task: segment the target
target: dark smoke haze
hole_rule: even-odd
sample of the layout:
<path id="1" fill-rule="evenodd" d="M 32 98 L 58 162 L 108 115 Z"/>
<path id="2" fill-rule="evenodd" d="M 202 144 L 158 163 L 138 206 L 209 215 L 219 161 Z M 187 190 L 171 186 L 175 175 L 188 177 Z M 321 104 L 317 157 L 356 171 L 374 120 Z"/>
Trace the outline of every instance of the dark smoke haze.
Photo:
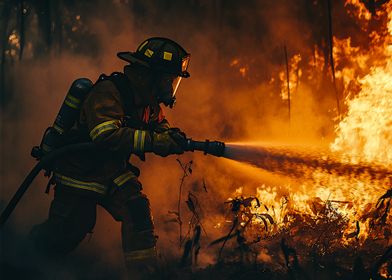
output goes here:
<path id="1" fill-rule="evenodd" d="M 280 99 L 280 88 L 276 81 L 278 72 L 284 69 L 283 44 L 287 46 L 290 56 L 300 52 L 304 59 L 311 56 L 314 45 L 325 46 L 327 25 L 325 1 L 221 1 L 192 0 L 186 1 L 102 1 L 80 1 L 64 12 L 80 17 L 75 34 L 88 28 L 90 37 L 77 39 L 77 46 L 62 42 L 69 47 L 35 56 L 34 46 L 43 46 L 44 37 L 37 29 L 37 19 L 32 10 L 26 33 L 26 45 L 22 61 L 8 59 L 6 66 L 6 91 L 2 92 L 1 129 L 1 207 L 2 209 L 35 162 L 29 155 L 32 147 L 40 142 L 43 131 L 52 123 L 67 90 L 74 79 L 84 77 L 96 80 L 99 74 L 122 70 L 124 63 L 115 57 L 118 51 L 135 50 L 140 42 L 151 36 L 168 37 L 178 42 L 191 53 L 191 78 L 181 83 L 175 109 L 164 111 L 173 127 L 179 127 L 191 137 L 200 140 L 243 141 L 248 140 L 310 143 L 325 147 L 333 136 L 334 96 L 327 78 L 323 89 L 314 90 L 305 82 L 298 85 L 297 91 L 293 93 L 291 125 L 287 121 L 286 103 Z M 263 184 L 278 185 L 287 179 L 225 160 L 199 154 L 187 154 L 179 157 L 182 162 L 195 161 L 193 175 L 186 179 L 183 195 L 184 201 L 189 190 L 197 195 L 205 213 L 203 221 L 209 235 L 202 243 L 223 233 L 213 227 L 221 218 L 223 203 L 236 187 L 243 186 L 248 194 L 254 193 L 255 188 Z M 149 154 L 145 163 L 134 161 L 143 171 L 140 179 L 151 201 L 162 255 L 168 259 L 178 254 L 178 225 L 164 222 L 171 217 L 166 213 L 177 208 L 179 179 L 182 173 L 174 155 L 163 159 Z M 70 264 L 82 263 L 81 268 L 65 271 L 63 276 L 71 280 L 74 274 L 89 273 L 88 280 L 98 275 L 121 275 L 124 271 L 121 254 L 119 225 L 104 211 L 99 211 L 97 224 L 90 241 L 85 240 L 69 260 Z M 43 193 L 47 180 L 40 176 L 17 207 L 1 237 L 2 260 L 17 264 L 24 249 L 21 245 L 32 225 L 44 221 L 53 193 L 48 196 Z M 335 3 L 336 30 L 350 22 L 344 16 L 343 4 Z M 202 264 L 213 263 L 215 255 L 205 254 L 201 260 Z M 203 178 L 207 184 L 208 194 L 202 189 Z M 190 217 L 184 214 L 183 221 Z M 184 205 L 183 213 L 188 213 Z"/>

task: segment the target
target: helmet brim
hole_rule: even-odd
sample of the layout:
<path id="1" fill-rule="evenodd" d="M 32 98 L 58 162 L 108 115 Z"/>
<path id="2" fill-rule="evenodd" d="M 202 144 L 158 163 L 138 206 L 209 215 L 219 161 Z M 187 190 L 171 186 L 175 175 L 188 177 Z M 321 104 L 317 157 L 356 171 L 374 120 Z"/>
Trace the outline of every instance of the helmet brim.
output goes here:
<path id="1" fill-rule="evenodd" d="M 149 68 L 150 68 L 150 65 L 144 61 L 140 59 L 135 56 L 135 53 L 131 52 L 118 52 L 117 55 L 119 58 L 130 63 L 138 63 Z"/>
<path id="2" fill-rule="evenodd" d="M 138 58 L 134 52 L 129 52 L 118 52 L 117 55 L 119 58 L 130 63 L 137 63 L 142 65 L 148 68 L 151 68 L 151 66 L 146 62 Z M 188 71 L 183 71 L 183 72 L 178 74 L 178 76 L 185 78 L 191 77 Z"/>

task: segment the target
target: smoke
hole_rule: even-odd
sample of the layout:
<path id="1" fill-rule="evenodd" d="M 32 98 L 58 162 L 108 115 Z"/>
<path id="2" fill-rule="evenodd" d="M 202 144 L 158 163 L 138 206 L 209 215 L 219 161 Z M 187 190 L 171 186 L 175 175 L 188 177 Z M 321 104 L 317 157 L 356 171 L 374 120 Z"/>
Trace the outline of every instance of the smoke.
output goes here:
<path id="1" fill-rule="evenodd" d="M 13 89 L 13 98 L 2 113 L 2 134 L 1 199 L 3 204 L 9 199 L 35 161 L 29 156 L 31 147 L 38 144 L 45 128 L 51 125 L 67 90 L 73 80 L 80 77 L 87 77 L 94 81 L 101 74 L 121 70 L 124 64 L 114 56 L 119 51 L 134 50 L 141 41 L 150 36 L 168 37 L 180 43 L 193 55 L 190 68 L 191 78 L 184 80 L 180 86 L 176 106 L 173 110 L 165 109 L 165 115 L 174 127 L 179 127 L 194 139 L 213 139 L 225 141 L 260 140 L 272 140 L 288 143 L 299 142 L 322 146 L 326 146 L 333 135 L 334 98 L 328 87 L 316 91 L 305 81 L 298 84 L 292 95 L 291 123 L 288 122 L 286 104 L 280 97 L 277 73 L 284 69 L 283 44 L 287 46 L 290 57 L 301 50 L 304 58 L 311 55 L 310 48 L 320 40 L 315 34 L 323 34 L 326 23 L 316 24 L 323 5 L 315 4 L 310 6 L 282 0 L 278 1 L 249 1 L 246 5 L 230 1 L 175 1 L 171 4 L 157 4 L 153 1 L 134 1 L 132 12 L 126 6 L 127 1 L 100 1 L 82 18 L 83 24 L 93 31 L 96 44 L 90 51 L 83 47 L 83 52 L 63 50 L 61 54 L 27 59 L 7 66 Z M 209 233 L 208 237 L 202 237 L 206 242 L 223 232 L 215 227 L 224 212 L 223 202 L 237 187 L 244 186 L 245 193 L 252 194 L 261 184 L 276 185 L 287 183 L 288 179 L 226 160 L 195 154 L 189 154 L 179 157 L 184 162 L 194 160 L 194 173 L 185 180 L 182 201 L 189 191 L 195 192 L 204 211 L 203 222 Z M 141 168 L 144 191 L 150 198 L 159 239 L 159 247 L 165 256 L 178 255 L 178 224 L 165 222 L 170 218 L 169 211 L 177 208 L 179 180 L 182 173 L 175 156 L 163 158 L 148 154 L 146 162 L 132 161 Z M 119 225 L 104 211 L 99 210 L 97 224 L 90 242 L 85 240 L 75 254 L 81 258 L 85 257 L 91 259 L 93 255 L 104 255 L 105 259 L 96 259 L 84 269 L 97 268 L 103 262 L 117 268 L 122 262 L 121 258 Z M 25 237 L 31 226 L 45 220 L 52 195 L 46 197 L 43 193 L 46 180 L 41 177 L 31 187 L 10 220 L 9 231 L 21 237 Z M 17 256 L 18 239 L 4 234 L 2 238 L 4 257 L 16 262 Z M 215 260 L 207 253 L 201 260 L 202 265 Z M 184 226 L 191 215 L 183 205 Z M 202 188 L 203 179 L 207 186 L 207 192 Z"/>

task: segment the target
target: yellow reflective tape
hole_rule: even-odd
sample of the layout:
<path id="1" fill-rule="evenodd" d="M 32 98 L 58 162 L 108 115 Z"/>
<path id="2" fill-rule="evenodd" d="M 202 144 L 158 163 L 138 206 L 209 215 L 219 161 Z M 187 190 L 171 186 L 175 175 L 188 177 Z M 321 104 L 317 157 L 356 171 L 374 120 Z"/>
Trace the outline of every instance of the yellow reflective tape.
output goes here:
<path id="1" fill-rule="evenodd" d="M 74 109 L 78 109 L 78 106 L 74 104 L 70 101 L 67 99 L 64 101 L 65 104 Z"/>
<path id="2" fill-rule="evenodd" d="M 102 190 L 93 186 L 88 186 L 74 183 L 61 180 L 58 181 L 61 183 L 67 186 L 76 188 L 85 190 L 92 191 L 102 194 L 105 194 L 106 192 L 106 190 Z"/>
<path id="3" fill-rule="evenodd" d="M 123 184 L 131 179 L 137 177 L 132 173 L 134 172 L 129 171 L 121 175 L 115 179 L 114 178 L 114 183 L 118 186 L 124 185 Z"/>
<path id="4" fill-rule="evenodd" d="M 94 140 L 101 134 L 109 130 L 118 129 L 120 126 L 121 122 L 118 120 L 110 120 L 112 121 L 107 121 L 100 124 L 94 127 L 90 132 L 90 137 Z"/>
<path id="5" fill-rule="evenodd" d="M 141 144 L 143 135 L 143 131 L 140 131 L 139 136 L 138 134 L 137 145 L 137 151 L 141 152 L 142 151 L 141 147 L 142 149 Z"/>
<path id="6" fill-rule="evenodd" d="M 134 152 L 144 153 L 144 148 L 146 133 L 146 131 L 142 130 L 135 130 L 134 135 Z"/>
<path id="7" fill-rule="evenodd" d="M 90 134 L 94 133 L 100 129 L 101 128 L 108 125 L 112 125 L 112 124 L 116 126 L 117 128 L 118 126 L 117 124 L 121 121 L 117 120 L 109 120 L 111 121 L 106 121 L 101 123 L 96 126 L 91 130 Z"/>
<path id="8" fill-rule="evenodd" d="M 59 126 L 55 124 L 54 123 L 53 128 L 61 134 L 65 131 Z"/>
<path id="9" fill-rule="evenodd" d="M 144 259 L 155 258 L 157 255 L 155 247 L 147 249 L 134 251 L 124 252 L 124 256 L 127 262 L 128 261 L 139 260 Z"/>
<path id="10" fill-rule="evenodd" d="M 141 130 L 135 130 L 134 135 L 134 151 L 138 151 L 138 139 L 140 131 Z"/>
<path id="11" fill-rule="evenodd" d="M 96 130 L 96 133 L 90 135 L 92 139 L 93 140 L 94 140 L 100 135 L 105 132 L 109 131 L 110 130 L 114 130 L 118 128 L 119 127 L 112 124 L 109 125 L 101 127 L 97 132 Z"/>
<path id="12" fill-rule="evenodd" d="M 89 186 L 93 186 L 97 188 L 105 189 L 105 186 L 101 184 L 94 182 L 88 182 L 82 181 L 69 177 L 62 175 L 58 173 L 55 174 L 56 178 L 57 178 L 64 181 L 71 182 L 77 184 Z"/>
<path id="13" fill-rule="evenodd" d="M 171 61 L 172 59 L 172 53 L 164 51 L 163 59 L 164 58 L 166 60 Z"/>
<path id="14" fill-rule="evenodd" d="M 142 152 L 144 151 L 145 139 L 146 135 L 146 131 L 142 131 L 141 133 L 142 133 L 141 139 L 140 150 Z"/>
<path id="15" fill-rule="evenodd" d="M 144 54 L 146 56 L 150 58 L 151 58 L 154 53 L 152 50 L 148 49 L 147 48 Z"/>
<path id="16" fill-rule="evenodd" d="M 77 107 L 75 108 L 79 108 L 81 104 L 80 105 L 80 100 L 75 98 L 76 97 L 70 96 L 72 95 L 67 95 L 66 100 L 65 98 L 65 103 L 69 104 L 73 104 L 73 105 Z"/>
<path id="17" fill-rule="evenodd" d="M 73 102 L 77 104 L 80 103 L 80 100 L 77 98 L 69 94 L 65 97 L 71 100 Z"/>
<path id="18" fill-rule="evenodd" d="M 105 194 L 106 192 L 106 188 L 104 185 L 94 182 L 87 182 L 81 181 L 56 173 L 55 176 L 56 180 L 60 183 L 64 185 L 81 189 L 98 192 L 98 193 Z"/>
<path id="19" fill-rule="evenodd" d="M 148 42 L 148 40 L 147 40 L 139 47 L 138 51 L 142 51 L 141 50 Z"/>

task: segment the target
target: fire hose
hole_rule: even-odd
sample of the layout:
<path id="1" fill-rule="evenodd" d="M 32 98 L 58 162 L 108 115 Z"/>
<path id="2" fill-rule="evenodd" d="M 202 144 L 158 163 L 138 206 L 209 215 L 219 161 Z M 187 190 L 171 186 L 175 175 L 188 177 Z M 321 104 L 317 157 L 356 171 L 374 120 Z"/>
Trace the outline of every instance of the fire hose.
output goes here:
<path id="1" fill-rule="evenodd" d="M 100 148 L 96 144 L 89 142 L 91 143 L 82 143 L 65 146 L 54 150 L 41 158 L 40 160 L 25 178 L 24 180 L 1 214 L 0 217 L 0 229 L 2 229 L 9 217 L 12 213 L 18 203 L 30 186 L 33 181 L 39 173 L 49 165 L 56 159 L 66 154 L 73 153 L 90 150 L 95 150 Z M 207 141 L 195 141 L 191 139 L 186 139 L 184 146 L 184 151 L 201 151 L 205 153 L 203 154 L 208 154 L 220 157 L 224 154 L 225 146 L 224 142 L 205 140 Z"/>

